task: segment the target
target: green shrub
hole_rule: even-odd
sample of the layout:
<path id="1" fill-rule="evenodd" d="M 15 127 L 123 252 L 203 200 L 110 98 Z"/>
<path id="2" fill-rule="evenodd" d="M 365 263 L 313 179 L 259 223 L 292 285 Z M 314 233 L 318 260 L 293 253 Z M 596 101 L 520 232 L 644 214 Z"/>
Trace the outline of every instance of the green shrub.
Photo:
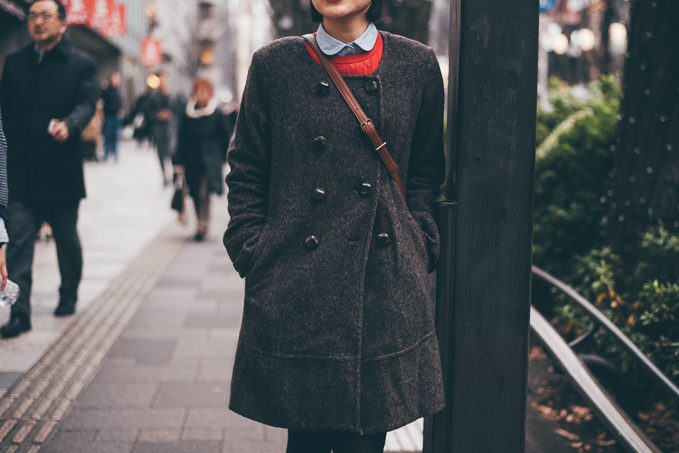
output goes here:
<path id="1" fill-rule="evenodd" d="M 577 291 L 594 304 L 636 344 L 663 373 L 679 382 L 679 284 L 667 281 L 662 283 L 657 280 L 637 281 L 635 286 L 629 287 L 618 282 L 630 281 L 629 276 L 622 274 L 619 258 L 608 248 L 593 251 L 579 260 Z M 669 255 L 676 256 L 674 248 L 679 242 L 679 236 L 669 235 L 665 230 L 651 230 L 646 235 L 646 240 L 640 244 L 643 258 L 639 263 L 636 275 L 642 279 L 657 272 L 657 265 L 653 264 L 654 257 L 659 258 L 658 262 L 664 262 Z M 590 351 L 614 361 L 624 371 L 629 371 L 636 366 L 635 362 L 621 351 L 620 346 L 611 340 L 605 332 L 600 332 Z M 589 319 L 567 303 L 568 309 L 559 308 L 558 312 L 562 329 L 566 334 L 575 337 L 583 333 L 590 325 Z M 562 298 L 559 305 L 566 303 Z"/>
<path id="2" fill-rule="evenodd" d="M 605 78 L 590 88 L 591 99 L 580 101 L 567 93 L 559 92 L 551 99 L 552 111 L 538 110 L 536 166 L 535 170 L 534 263 L 575 288 L 581 295 L 594 304 L 612 321 L 668 376 L 679 384 L 679 254 L 679 236 L 673 235 L 662 228 L 649 230 L 638 242 L 639 258 L 632 273 L 625 273 L 620 260 L 606 244 L 605 224 L 614 158 L 611 148 L 616 133 L 619 89 L 612 78 Z M 563 296 L 536 284 L 534 288 L 534 303 L 540 304 L 568 340 L 578 337 L 592 325 L 591 319 Z M 643 379 L 636 371 L 637 365 L 608 334 L 600 330 L 586 350 L 611 360 L 629 375 L 639 385 Z"/>
<path id="3" fill-rule="evenodd" d="M 589 250 L 603 246 L 603 231 L 602 220 L 606 213 L 605 198 L 611 183 L 610 173 L 615 159 L 610 149 L 614 140 L 619 106 L 618 91 L 608 78 L 599 85 L 591 88 L 592 98 L 586 101 L 578 100 L 566 93 L 558 93 L 551 101 L 554 110 L 549 113 L 538 111 L 538 136 L 541 128 L 556 130 L 565 122 L 566 126 L 557 137 L 541 138 L 535 171 L 534 261 L 538 266 L 563 278 L 573 272 L 573 255 L 585 255 Z"/>

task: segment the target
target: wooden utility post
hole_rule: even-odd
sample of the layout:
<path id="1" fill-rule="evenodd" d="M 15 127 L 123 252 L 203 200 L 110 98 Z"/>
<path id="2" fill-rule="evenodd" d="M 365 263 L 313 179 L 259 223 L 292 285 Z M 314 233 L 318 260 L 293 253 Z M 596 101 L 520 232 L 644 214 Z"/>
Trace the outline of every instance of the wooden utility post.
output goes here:
<path id="1" fill-rule="evenodd" d="M 426 421 L 424 452 L 429 453 L 524 452 L 529 324 L 538 42 L 539 0 L 451 0 L 451 37 L 447 139 L 448 165 L 446 200 L 440 207 L 440 225 L 442 236 L 442 254 L 437 276 L 437 325 L 443 363 L 447 406 L 443 412 Z"/>

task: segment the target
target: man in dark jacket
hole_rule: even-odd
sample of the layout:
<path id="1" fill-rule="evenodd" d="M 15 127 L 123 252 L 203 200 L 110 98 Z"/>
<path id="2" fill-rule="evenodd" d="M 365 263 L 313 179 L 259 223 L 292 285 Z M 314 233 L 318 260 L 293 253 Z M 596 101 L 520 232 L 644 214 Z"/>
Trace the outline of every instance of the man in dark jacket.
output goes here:
<path id="1" fill-rule="evenodd" d="M 0 99 L 8 148 L 8 174 L 10 197 L 7 209 L 7 229 L 12 240 L 7 247 L 7 264 L 10 272 L 9 277 L 20 286 L 20 298 L 12 307 L 9 323 L 0 329 L 0 336 L 4 338 L 12 337 L 31 329 L 30 316 L 30 300 L 35 236 L 42 221 L 47 221 L 52 226 L 61 276 L 60 301 L 54 315 L 61 316 L 74 314 L 82 271 L 82 251 L 76 227 L 80 200 L 85 197 L 83 169 L 80 151 L 80 134 L 94 113 L 99 94 L 96 67 L 90 57 L 72 47 L 62 36 L 67 28 L 65 7 L 57 0 L 38 0 L 31 5 L 28 17 L 28 31 L 34 42 L 7 56 L 0 85 Z"/>

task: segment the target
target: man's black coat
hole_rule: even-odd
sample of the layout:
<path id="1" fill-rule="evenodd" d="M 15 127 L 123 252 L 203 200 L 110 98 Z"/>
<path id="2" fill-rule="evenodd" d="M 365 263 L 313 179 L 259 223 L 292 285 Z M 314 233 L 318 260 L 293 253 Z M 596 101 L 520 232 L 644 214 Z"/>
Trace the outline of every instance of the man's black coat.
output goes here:
<path id="1" fill-rule="evenodd" d="M 8 179 L 11 198 L 29 202 L 76 202 L 85 196 L 85 192 L 80 142 L 80 135 L 93 115 L 99 95 L 97 72 L 94 62 L 88 55 L 73 47 L 64 38 L 50 51 L 45 53 L 40 64 L 33 42 L 7 56 L 0 84 L 0 104 L 2 108 L 5 132 L 8 144 Z M 69 139 L 63 143 L 56 142 L 48 133 L 49 122 L 52 118 L 65 121 L 69 129 Z"/>

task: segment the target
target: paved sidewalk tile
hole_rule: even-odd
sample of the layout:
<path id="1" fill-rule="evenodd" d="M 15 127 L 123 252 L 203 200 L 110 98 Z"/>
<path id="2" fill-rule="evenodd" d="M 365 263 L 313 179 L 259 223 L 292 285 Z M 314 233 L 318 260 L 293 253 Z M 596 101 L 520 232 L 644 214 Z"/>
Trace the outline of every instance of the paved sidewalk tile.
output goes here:
<path id="1" fill-rule="evenodd" d="M 171 188 L 162 188 L 160 170 L 155 151 L 148 149 L 138 149 L 134 142 L 121 141 L 119 163 L 85 163 L 87 198 L 81 202 L 78 226 L 84 257 L 83 277 L 79 290 L 78 311 L 74 317 L 54 318 L 53 312 L 58 300 L 58 289 L 60 282 L 54 241 L 36 241 L 33 269 L 32 308 L 32 330 L 16 338 L 0 340 L 0 373 L 7 373 L 0 383 L 0 395 L 41 358 L 48 349 L 110 284 L 169 223 L 176 219 L 176 214 L 168 208 L 172 193 Z M 8 309 L 0 307 L 0 325 L 5 323 L 9 313 Z"/>
<path id="2" fill-rule="evenodd" d="M 228 406 L 230 381 L 222 381 L 178 382 L 170 382 L 162 383 L 153 402 L 152 407 L 158 407 L 178 406 L 185 407 L 201 407 L 210 406 L 223 407 Z"/>
<path id="3" fill-rule="evenodd" d="M 103 360 L 91 384 L 82 392 L 70 414 L 58 426 L 46 444 L 55 451 L 87 451 L 109 451 L 120 446 L 122 452 L 138 453 L 209 452 L 283 452 L 288 437 L 285 431 L 267 427 L 228 411 L 230 381 L 242 312 L 243 282 L 232 267 L 221 242 L 221 235 L 227 224 L 226 198 L 214 198 L 211 236 L 202 243 L 192 242 L 188 233 L 183 244 L 170 264 L 143 301 Z"/>

